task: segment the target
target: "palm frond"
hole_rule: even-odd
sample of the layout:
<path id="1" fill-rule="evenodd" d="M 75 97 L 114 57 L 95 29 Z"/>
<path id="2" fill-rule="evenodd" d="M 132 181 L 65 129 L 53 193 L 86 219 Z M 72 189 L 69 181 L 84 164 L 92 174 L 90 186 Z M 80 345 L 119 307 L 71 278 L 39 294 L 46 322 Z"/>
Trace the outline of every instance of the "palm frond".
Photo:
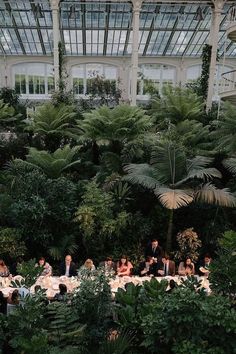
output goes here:
<path id="1" fill-rule="evenodd" d="M 234 175 L 236 175 L 236 158 L 230 158 L 223 160 L 222 163 L 226 168 L 227 169 Z"/>
<path id="2" fill-rule="evenodd" d="M 151 155 L 151 159 L 150 163 L 155 169 L 158 176 L 158 180 L 164 184 L 175 184 L 179 179 L 183 178 L 186 174 L 186 156 L 182 148 L 175 142 L 168 140 L 163 140 L 165 141 L 160 141 L 153 147 Z"/>
<path id="3" fill-rule="evenodd" d="M 171 188 L 163 187 L 159 187 L 161 188 L 157 188 L 153 191 L 158 198 L 163 206 L 168 209 L 178 209 L 178 208 L 186 206 L 192 202 L 194 198 L 193 197 L 193 190 L 169 189 Z"/>
<path id="4" fill-rule="evenodd" d="M 139 184 L 146 188 L 153 190 L 160 185 L 156 175 L 154 168 L 147 164 L 129 164 L 124 167 L 124 171 L 129 174 L 125 176 L 122 179 L 133 184 Z"/>
<path id="5" fill-rule="evenodd" d="M 230 192 L 227 188 L 221 189 L 216 188 L 213 184 L 209 183 L 205 183 L 199 190 L 196 191 L 195 196 L 195 200 L 203 202 L 209 204 L 217 205 L 225 207 L 232 207 L 236 206 L 236 200 L 235 198 Z"/>

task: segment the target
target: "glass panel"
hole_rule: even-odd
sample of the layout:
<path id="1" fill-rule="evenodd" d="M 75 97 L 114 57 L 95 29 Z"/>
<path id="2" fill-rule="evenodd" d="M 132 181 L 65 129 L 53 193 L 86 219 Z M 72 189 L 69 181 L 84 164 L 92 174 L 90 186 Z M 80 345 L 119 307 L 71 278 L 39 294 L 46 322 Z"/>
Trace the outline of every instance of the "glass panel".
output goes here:
<path id="1" fill-rule="evenodd" d="M 26 76 L 23 74 L 16 74 L 15 77 L 15 87 L 16 93 L 21 94 L 26 94 Z"/>
<path id="2" fill-rule="evenodd" d="M 73 92 L 76 94 L 84 94 L 84 80 L 81 78 L 73 78 Z"/>
<path id="3" fill-rule="evenodd" d="M 55 90 L 54 79 L 53 77 L 49 77 L 47 78 L 48 84 L 48 94 L 52 94 Z"/>

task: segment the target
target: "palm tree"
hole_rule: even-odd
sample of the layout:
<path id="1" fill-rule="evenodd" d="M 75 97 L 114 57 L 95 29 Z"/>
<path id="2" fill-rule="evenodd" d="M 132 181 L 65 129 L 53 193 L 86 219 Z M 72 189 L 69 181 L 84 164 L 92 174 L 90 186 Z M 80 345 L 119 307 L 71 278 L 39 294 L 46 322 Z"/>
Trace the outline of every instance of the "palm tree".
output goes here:
<path id="1" fill-rule="evenodd" d="M 18 159 L 13 160 L 13 164 L 18 164 L 41 169 L 49 178 L 55 179 L 60 177 L 63 172 L 80 163 L 80 160 L 76 158 L 76 156 L 81 146 L 77 146 L 70 149 L 69 145 L 65 145 L 63 148 L 57 149 L 54 153 L 50 153 L 44 150 L 40 151 L 35 148 L 30 148 L 27 157 L 26 155 L 27 160 L 25 161 Z"/>
<path id="2" fill-rule="evenodd" d="M 183 149 L 174 142 L 170 141 L 161 141 L 153 149 L 150 164 L 130 164 L 124 167 L 124 171 L 128 174 L 123 178 L 131 183 L 139 184 L 152 191 L 164 207 L 170 210 L 169 221 L 166 243 L 166 248 L 169 252 L 171 248 L 173 223 L 173 210 L 186 206 L 195 201 L 202 201 L 207 203 L 230 207 L 236 205 L 235 197 L 226 189 L 217 189 L 211 181 L 214 178 L 221 178 L 221 174 L 217 169 L 210 167 L 206 167 L 213 161 L 209 158 L 198 156 L 188 160 Z"/>
<path id="3" fill-rule="evenodd" d="M 204 126 L 201 122 L 194 120 L 190 120 L 186 119 L 178 122 L 174 124 L 169 122 L 166 126 L 164 130 L 160 130 L 158 133 L 160 137 L 168 140 L 175 141 L 182 146 L 185 150 L 188 156 L 202 155 L 206 156 L 207 155 L 213 155 L 214 151 L 212 142 L 209 138 L 209 126 Z"/>
<path id="4" fill-rule="evenodd" d="M 223 110 L 221 115 L 219 119 L 214 121 L 213 124 L 215 128 L 215 129 L 211 134 L 215 142 L 216 148 L 220 150 L 224 150 L 226 152 L 234 154 L 236 153 L 236 111 L 235 106 L 234 106 L 228 102 L 225 102 L 223 106 Z"/>
<path id="5" fill-rule="evenodd" d="M 34 133 L 43 137 L 46 148 L 50 151 L 54 151 L 60 144 L 61 139 L 64 137 L 69 137 L 73 136 L 72 131 L 75 126 L 75 120 L 76 116 L 75 107 L 62 104 L 55 106 L 51 103 L 46 103 L 38 108 L 32 116 L 32 120 L 24 120 L 27 125 L 26 130 Z"/>
<path id="6" fill-rule="evenodd" d="M 201 116 L 204 110 L 204 104 L 201 97 L 197 95 L 189 89 L 177 87 L 173 87 L 169 85 L 170 86 L 164 86 L 163 88 L 161 97 L 157 97 L 152 100 L 151 110 L 150 111 L 157 123 L 161 124 L 166 120 L 171 123 L 176 123 L 183 120 L 198 120 Z"/>
<path id="7" fill-rule="evenodd" d="M 98 161 L 99 147 L 100 145 L 107 146 L 107 150 L 102 157 L 102 164 L 106 169 L 108 174 L 114 172 L 122 172 L 122 161 L 130 162 L 134 156 L 140 155 L 143 151 L 142 148 L 145 140 L 148 140 L 148 132 L 152 125 L 152 121 L 150 117 L 144 114 L 143 110 L 137 107 L 132 107 L 128 105 L 120 105 L 112 109 L 111 109 L 106 106 L 101 107 L 89 113 L 84 114 L 85 119 L 81 121 L 78 121 L 77 126 L 80 131 L 81 136 L 80 141 L 92 142 L 93 146 L 93 150 L 98 157 L 94 160 Z"/>
<path id="8" fill-rule="evenodd" d="M 49 247 L 49 250 L 48 250 L 51 257 L 55 260 L 59 260 L 63 258 L 65 254 L 70 254 L 72 255 L 78 250 L 79 246 L 77 245 L 75 236 L 71 235 L 63 235 L 63 238 L 60 238 L 58 242 L 58 239 L 55 245 L 55 241 L 53 246 Z"/>

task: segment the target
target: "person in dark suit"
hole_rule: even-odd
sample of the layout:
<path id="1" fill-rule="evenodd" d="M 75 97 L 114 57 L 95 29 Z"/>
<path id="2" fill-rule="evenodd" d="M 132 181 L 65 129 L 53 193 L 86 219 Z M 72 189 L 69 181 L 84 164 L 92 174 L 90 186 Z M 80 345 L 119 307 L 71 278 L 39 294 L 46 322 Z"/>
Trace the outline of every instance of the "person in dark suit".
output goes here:
<path id="1" fill-rule="evenodd" d="M 159 245 L 157 240 L 156 239 L 152 239 L 151 243 L 148 244 L 145 250 L 145 258 L 147 258 L 149 256 L 154 258 L 156 262 L 160 261 L 163 255 L 163 251 L 162 249 Z"/>
<path id="2" fill-rule="evenodd" d="M 77 271 L 75 263 L 72 261 L 72 257 L 70 255 L 66 255 L 65 260 L 60 264 L 60 268 L 59 271 L 61 276 L 64 275 L 69 277 L 78 275 L 77 274 Z"/>
<path id="3" fill-rule="evenodd" d="M 169 257 L 170 256 L 166 254 L 162 259 L 161 262 L 158 262 L 157 267 L 157 275 L 160 276 L 175 276 L 175 262 L 170 260 Z"/>
<path id="4" fill-rule="evenodd" d="M 202 276 L 208 276 L 210 272 L 210 265 L 212 261 L 212 259 L 210 255 L 211 254 L 205 254 L 204 258 L 199 264 L 199 275 Z"/>
<path id="5" fill-rule="evenodd" d="M 139 266 L 138 272 L 139 276 L 143 276 L 156 275 L 157 267 L 157 263 L 155 262 L 154 261 L 153 257 L 149 256 L 147 256 L 146 261 L 140 263 Z"/>

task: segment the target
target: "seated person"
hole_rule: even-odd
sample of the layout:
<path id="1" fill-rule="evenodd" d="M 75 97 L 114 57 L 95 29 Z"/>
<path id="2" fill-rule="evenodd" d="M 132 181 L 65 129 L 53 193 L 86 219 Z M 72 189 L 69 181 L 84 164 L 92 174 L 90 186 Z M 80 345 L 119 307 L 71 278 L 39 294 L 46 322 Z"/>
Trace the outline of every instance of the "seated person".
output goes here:
<path id="1" fill-rule="evenodd" d="M 62 276 L 64 275 L 69 277 L 78 275 L 77 274 L 77 270 L 75 264 L 72 260 L 72 257 L 70 255 L 66 255 L 65 260 L 60 264 L 60 268 L 59 270 L 60 276 Z"/>
<path id="2" fill-rule="evenodd" d="M 204 257 L 203 261 L 200 262 L 199 267 L 199 275 L 202 276 L 208 276 L 210 272 L 209 268 L 212 261 L 212 259 L 210 255 L 208 254 L 207 253 Z"/>
<path id="3" fill-rule="evenodd" d="M 44 276 L 51 276 L 52 274 L 52 268 L 49 263 L 47 263 L 44 257 L 40 257 L 38 263 L 37 262 L 36 266 L 41 267 L 43 268 L 42 273 L 39 275 Z"/>
<path id="4" fill-rule="evenodd" d="M 10 274 L 8 267 L 6 266 L 4 261 L 1 259 L 0 260 L 0 277 L 8 277 Z"/>
<path id="5" fill-rule="evenodd" d="M 7 303 L 13 305 L 19 305 L 20 301 L 20 297 L 18 289 L 16 289 L 12 292 L 11 296 L 10 294 L 7 300 Z"/>
<path id="6" fill-rule="evenodd" d="M 175 276 L 175 262 L 169 259 L 169 255 L 166 254 L 162 259 L 161 262 L 158 262 L 157 267 L 157 276 Z"/>
<path id="7" fill-rule="evenodd" d="M 150 256 L 154 258 L 154 262 L 155 261 L 157 262 L 161 260 L 163 254 L 163 250 L 162 249 L 159 245 L 157 239 L 152 239 L 151 243 L 148 244 L 145 250 L 145 258 L 147 258 L 147 256 Z"/>
<path id="8" fill-rule="evenodd" d="M 0 293 L 0 313 L 5 314 L 6 316 L 7 312 L 7 300 L 4 296 L 1 290 Z"/>
<path id="9" fill-rule="evenodd" d="M 59 284 L 59 293 L 55 294 L 54 298 L 52 299 L 55 301 L 66 301 L 67 299 L 67 286 L 64 284 Z"/>
<path id="10" fill-rule="evenodd" d="M 194 264 L 191 260 L 191 258 L 187 257 L 184 262 L 180 262 L 178 269 L 178 274 L 182 276 L 187 276 L 196 274 L 195 273 L 195 269 Z"/>
<path id="11" fill-rule="evenodd" d="M 80 268 L 78 272 L 78 275 L 81 276 L 86 276 L 91 275 L 96 268 L 95 267 L 92 260 L 91 259 L 87 259 L 84 263 Z"/>
<path id="12" fill-rule="evenodd" d="M 139 274 L 139 276 L 144 276 L 155 275 L 157 270 L 157 265 L 154 261 L 153 257 L 149 256 L 147 256 L 146 259 L 146 261 L 140 263 L 138 272 Z"/>
<path id="13" fill-rule="evenodd" d="M 104 268 L 106 272 L 109 272 L 114 273 L 116 270 L 116 266 L 112 259 L 112 257 L 107 257 L 105 261 L 101 262 L 100 261 L 99 267 Z"/>
<path id="14" fill-rule="evenodd" d="M 120 260 L 117 263 L 117 275 L 120 276 L 131 276 L 132 272 L 133 266 L 130 261 L 129 261 L 127 256 L 123 255 L 122 255 Z"/>
<path id="15" fill-rule="evenodd" d="M 169 283 L 169 289 L 165 291 L 167 292 L 165 293 L 171 293 L 176 286 L 176 283 L 172 278 Z"/>

